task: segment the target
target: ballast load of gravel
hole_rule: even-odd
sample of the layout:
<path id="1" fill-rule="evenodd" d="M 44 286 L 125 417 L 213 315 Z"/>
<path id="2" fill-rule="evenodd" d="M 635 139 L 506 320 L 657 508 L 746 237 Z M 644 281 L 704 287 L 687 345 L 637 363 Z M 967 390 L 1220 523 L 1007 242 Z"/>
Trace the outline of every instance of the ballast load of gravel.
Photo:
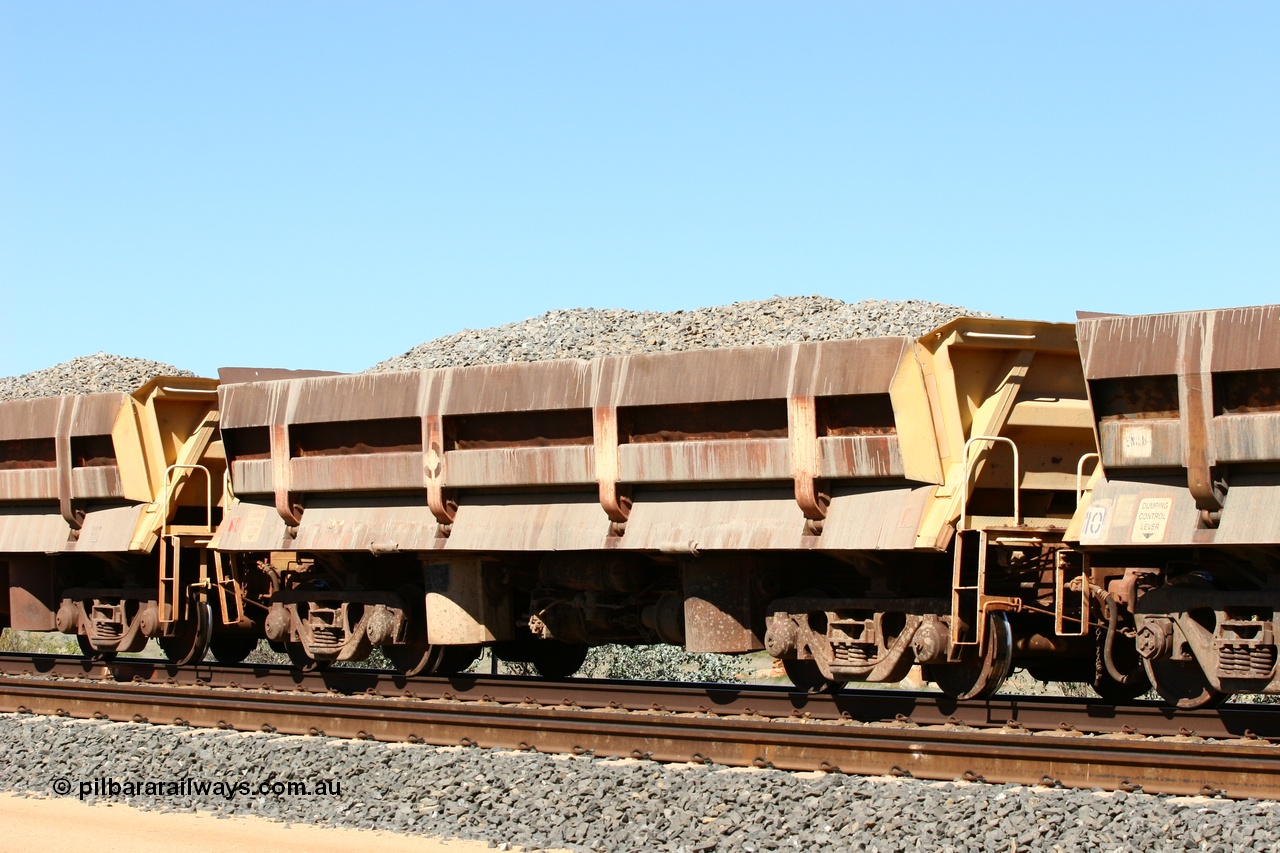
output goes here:
<path id="1" fill-rule="evenodd" d="M 740 302 L 729 305 L 670 312 L 633 311 L 620 309 L 571 309 L 551 311 L 537 317 L 482 330 L 467 330 L 418 345 L 407 353 L 376 364 L 368 372 L 594 357 L 650 352 L 793 343 L 801 341 L 862 338 L 898 335 L 919 336 L 960 316 L 992 316 L 960 307 L 925 301 L 865 300 L 853 303 L 815 295 Z"/>
<path id="2" fill-rule="evenodd" d="M 78 394 L 113 392 L 132 392 L 157 376 L 195 376 L 194 373 L 160 362 L 99 352 L 94 355 L 78 357 L 51 367 L 16 376 L 0 378 L 0 401 Z"/>
<path id="3" fill-rule="evenodd" d="M 1280 803 L 989 785 L 750 770 L 463 748 L 446 748 L 13 715 L 0 715 L 0 789 L 38 796 L 68 796 L 167 811 L 208 811 L 223 815 L 255 815 L 278 820 L 485 840 L 497 845 L 596 851 L 766 851 L 770 850 L 1023 851 L 1273 850 L 1280 844 Z"/>

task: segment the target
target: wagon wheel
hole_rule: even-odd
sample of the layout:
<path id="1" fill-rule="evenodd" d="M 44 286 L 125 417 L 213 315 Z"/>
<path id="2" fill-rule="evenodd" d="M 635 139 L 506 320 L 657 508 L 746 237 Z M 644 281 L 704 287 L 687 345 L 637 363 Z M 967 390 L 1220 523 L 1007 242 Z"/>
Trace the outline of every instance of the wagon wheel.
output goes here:
<path id="1" fill-rule="evenodd" d="M 210 605 L 203 600 L 193 599 L 188 602 L 188 618 L 179 622 L 175 634 L 170 637 L 160 636 L 157 641 L 168 659 L 176 665 L 186 665 L 202 661 L 209 648 L 212 626 L 212 617 Z"/>
<path id="2" fill-rule="evenodd" d="M 801 659 L 783 659 L 783 666 L 788 678 L 797 689 L 813 695 L 829 689 L 833 693 L 844 687 L 847 682 L 833 678 L 829 667 L 834 654 L 831 645 L 825 636 L 818 636 L 813 642 L 806 644 L 806 653 L 812 657 Z M 796 594 L 798 598 L 829 598 L 836 597 L 830 590 L 819 588 L 807 588 Z"/>
<path id="3" fill-rule="evenodd" d="M 811 694 L 820 693 L 827 690 L 833 693 L 838 692 L 847 682 L 828 679 L 823 673 L 817 662 L 811 659 L 783 659 L 782 664 L 787 677 L 798 690 Z"/>
<path id="4" fill-rule="evenodd" d="M 406 603 L 408 615 L 407 642 L 403 644 L 394 644 L 383 646 L 383 650 L 397 672 L 407 676 L 434 672 L 440 660 L 443 647 L 430 645 L 427 638 L 425 594 L 421 588 L 410 584 L 400 588 L 399 593 Z"/>
<path id="5" fill-rule="evenodd" d="M 285 652 L 290 659 L 292 666 L 302 672 L 310 672 L 323 670 L 328 668 L 332 661 L 320 661 L 311 656 L 301 642 L 290 640 L 285 642 Z"/>
<path id="6" fill-rule="evenodd" d="M 1182 710 L 1217 707 L 1227 701 L 1231 694 L 1221 692 L 1210 685 L 1202 669 L 1195 660 L 1184 661 L 1168 659 L 1150 660 L 1144 659 L 1143 665 L 1154 689 L 1167 704 Z"/>
<path id="7" fill-rule="evenodd" d="M 532 663 L 537 673 L 546 678 L 565 678 L 573 675 L 579 670 L 585 661 L 588 650 L 587 644 L 568 643 L 554 640 L 536 640 L 532 646 L 533 658 Z"/>
<path id="8" fill-rule="evenodd" d="M 94 648 L 91 642 L 86 634 L 77 634 L 77 641 L 82 654 L 88 659 L 92 661 L 103 662 L 108 662 L 115 659 L 117 653 L 114 651 L 104 651 Z"/>
<path id="9" fill-rule="evenodd" d="M 457 674 L 464 671 L 480 658 L 481 647 L 477 645 L 448 645 L 438 647 L 440 651 L 439 657 L 431 671 L 435 674 L 447 676 Z"/>
<path id="10" fill-rule="evenodd" d="M 214 657 L 219 663 L 228 664 L 235 664 L 243 662 L 258 647 L 258 637 L 252 634 L 231 633 L 233 634 L 216 634 L 210 639 L 209 648 Z"/>
<path id="11" fill-rule="evenodd" d="M 997 611 L 987 615 L 986 648 L 982 651 L 966 648 L 960 663 L 927 666 L 924 671 L 925 677 L 936 682 L 941 691 L 952 698 L 963 700 L 990 697 L 998 690 L 1012 670 L 1012 631 L 1007 614 Z"/>

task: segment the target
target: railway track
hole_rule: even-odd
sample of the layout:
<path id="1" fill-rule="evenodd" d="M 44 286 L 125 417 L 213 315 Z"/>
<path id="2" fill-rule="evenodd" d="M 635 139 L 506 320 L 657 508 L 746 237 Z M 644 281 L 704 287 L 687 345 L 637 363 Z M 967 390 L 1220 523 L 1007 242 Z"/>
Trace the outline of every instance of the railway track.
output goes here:
<path id="1" fill-rule="evenodd" d="M 1265 706 L 1238 706 L 1173 715 L 1153 704 L 1118 707 L 1098 702 L 1007 696 L 981 702 L 957 702 L 936 694 L 866 691 L 810 695 L 779 687 L 595 681 L 561 681 L 495 676 L 408 679 L 376 670 L 340 669 L 311 674 L 273 666 L 209 666 L 174 668 L 157 661 L 131 660 L 97 663 L 52 656 L 0 656 L 0 711 L 327 736 L 644 758 L 670 762 L 710 762 L 723 765 L 1018 783 L 1280 799 L 1280 714 Z"/>

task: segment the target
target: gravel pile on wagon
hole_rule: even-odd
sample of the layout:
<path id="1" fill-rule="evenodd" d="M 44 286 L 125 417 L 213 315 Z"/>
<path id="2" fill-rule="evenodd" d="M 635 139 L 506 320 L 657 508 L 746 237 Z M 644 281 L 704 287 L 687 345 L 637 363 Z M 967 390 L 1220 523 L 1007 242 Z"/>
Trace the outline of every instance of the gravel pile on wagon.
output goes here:
<path id="1" fill-rule="evenodd" d="M 992 316 L 956 306 L 919 300 L 865 300 L 854 303 L 816 296 L 781 297 L 685 311 L 649 312 L 614 309 L 572 309 L 551 311 L 532 319 L 481 330 L 467 330 L 423 343 L 406 353 L 376 364 L 369 372 L 595 357 L 650 352 L 761 345 L 775 345 L 802 341 L 877 337 L 898 335 L 919 336 L 960 316 Z"/>
<path id="2" fill-rule="evenodd" d="M 1280 803 L 1037 788 L 748 770 L 465 748 L 447 748 L 12 715 L 0 715 L 0 761 L 9 771 L 0 778 L 0 788 L 43 797 L 68 784 L 72 797 L 93 780 L 219 783 L 246 793 L 185 790 L 162 795 L 90 794 L 86 802 L 123 802 L 150 809 L 258 816 L 279 820 L 475 839 L 536 849 L 623 851 L 909 850 L 932 851 L 1090 850 L 1102 851 L 1275 849 L 1280 843 Z M 339 784 L 339 792 L 315 793 L 321 781 Z M 307 792 L 282 793 L 288 782 L 307 784 Z M 280 793 L 258 793 L 263 783 L 280 785 Z"/>
<path id="3" fill-rule="evenodd" d="M 51 367 L 16 376 L 0 378 L 0 401 L 77 394 L 113 392 L 132 392 L 157 376 L 195 376 L 194 373 L 160 362 L 99 352 L 93 355 L 78 357 Z"/>

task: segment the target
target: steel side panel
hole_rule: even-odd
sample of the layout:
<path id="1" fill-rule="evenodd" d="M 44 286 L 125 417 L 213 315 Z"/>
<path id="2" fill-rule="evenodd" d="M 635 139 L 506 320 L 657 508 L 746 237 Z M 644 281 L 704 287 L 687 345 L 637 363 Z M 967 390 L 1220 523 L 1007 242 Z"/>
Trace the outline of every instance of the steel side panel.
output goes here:
<path id="1" fill-rule="evenodd" d="M 89 436 L 110 435 L 121 408 L 129 397 L 122 393 L 77 395 L 71 427 L 71 436 Z"/>
<path id="2" fill-rule="evenodd" d="M 225 552 L 243 552 L 285 550 L 294 550 L 291 541 L 287 539 L 285 525 L 273 505 L 237 500 L 224 514 L 224 519 L 211 541 L 210 547 Z"/>
<path id="3" fill-rule="evenodd" d="M 1233 480 L 1227 493 L 1219 527 L 1213 542 L 1218 545 L 1252 544 L 1269 545 L 1280 544 L 1280 478 L 1273 474 L 1265 475 L 1241 476 Z"/>
<path id="4" fill-rule="evenodd" d="M 1215 310 L 1211 370 L 1216 372 L 1275 369 L 1280 367 L 1280 305 Z"/>
<path id="5" fill-rule="evenodd" d="M 0 404 L 0 441 L 53 437 L 56 433 L 60 402 L 59 397 L 47 397 L 38 399 L 6 401 Z"/>
<path id="6" fill-rule="evenodd" d="M 802 542 L 805 520 L 790 490 L 768 489 L 737 493 L 728 490 L 712 493 L 678 491 L 638 493 L 619 547 L 627 549 L 680 551 L 697 550 L 757 550 L 806 548 Z"/>
<path id="7" fill-rule="evenodd" d="M 55 570 L 52 561 L 43 557 L 16 557 L 8 560 L 8 579 L 9 625 L 13 630 L 50 631 L 55 628 L 55 615 L 59 602 L 54 585 Z"/>
<path id="8" fill-rule="evenodd" d="M 1140 546 L 1212 544 L 1215 531 L 1198 529 L 1199 512 L 1184 482 L 1174 478 L 1144 481 L 1100 481 L 1095 485 L 1081 532 L 1080 544 L 1087 546 Z M 1092 526 L 1088 521 L 1089 513 L 1099 520 Z M 1140 523 L 1145 524 L 1144 531 L 1138 529 Z M 1140 511 L 1144 517 L 1140 522 Z"/>
<path id="9" fill-rule="evenodd" d="M 1072 533 L 1079 527 L 1081 546 L 1193 545 L 1280 545 L 1280 483 L 1275 475 L 1242 475 L 1232 482 L 1226 496 L 1218 529 L 1204 528 L 1199 525 L 1199 512 L 1189 491 L 1175 477 L 1162 481 L 1101 481 L 1096 484 L 1087 510 L 1078 525 L 1073 524 Z M 1138 515 L 1145 502 L 1148 514 L 1149 535 L 1138 529 Z M 1090 517 L 1101 520 L 1092 526 L 1089 521 Z M 1168 511 L 1159 501 L 1167 501 Z"/>
<path id="10" fill-rule="evenodd" d="M 1212 427 L 1216 459 L 1221 463 L 1250 462 L 1280 460 L 1280 413 L 1253 413 L 1224 415 L 1213 418 Z"/>
<path id="11" fill-rule="evenodd" d="M 1111 317 L 1083 320 L 1078 323 L 1079 343 L 1086 380 L 1122 377 L 1177 374 L 1179 370 L 1182 344 L 1187 323 L 1196 321 L 1197 316 L 1190 314 L 1165 314 L 1128 317 Z"/>
<path id="12" fill-rule="evenodd" d="M 436 548 L 438 523 L 426 505 L 425 495 L 420 504 L 380 502 L 374 505 L 324 505 L 308 504 L 303 513 L 292 548 L 301 551 L 360 551 L 383 550 L 422 551 Z"/>
<path id="13" fill-rule="evenodd" d="M 239 502 L 231 509 L 213 544 L 220 550 L 367 551 L 371 550 L 488 552 L 619 549 L 660 551 L 807 549 L 845 550 L 910 549 L 933 487 L 898 487 L 859 490 L 834 496 L 822 537 L 806 537 L 804 519 L 790 492 L 779 489 L 737 497 L 723 491 L 703 498 L 687 492 L 641 493 L 622 537 L 609 538 L 609 520 L 591 495 L 535 496 L 472 496 L 460 507 L 449 538 L 438 538 L 436 521 L 426 506 L 403 503 L 406 498 L 392 498 L 368 504 L 310 504 L 304 512 L 295 540 L 285 540 L 283 524 L 270 505 Z"/>
<path id="14" fill-rule="evenodd" d="M 99 499 L 108 498 L 123 499 L 124 494 L 119 467 L 114 465 L 77 468 L 71 470 L 72 484 L 72 498 L 77 499 Z"/>
<path id="15" fill-rule="evenodd" d="M 265 426 L 269 424 L 275 401 L 281 393 L 288 393 L 289 382 L 260 382 L 231 385 L 223 385 L 219 387 L 220 429 L 227 429 Z"/>
<path id="16" fill-rule="evenodd" d="M 622 482 L 630 483 L 654 483 L 771 480 L 790 479 L 792 470 L 788 438 L 773 439 L 719 440 L 669 442 L 621 445 L 618 450 Z"/>
<path id="17" fill-rule="evenodd" d="M 418 374 L 410 372 L 340 375 L 289 381 L 292 385 L 291 413 L 289 422 L 294 424 L 338 422 L 419 417 L 420 407 L 419 392 L 421 383 Z"/>
<path id="18" fill-rule="evenodd" d="M 905 469 L 898 435 L 857 437 L 819 437 L 820 476 L 830 478 L 862 477 L 875 478 L 904 477 Z"/>
<path id="19" fill-rule="evenodd" d="M 85 553 L 114 552 L 128 552 L 138 524 L 147 507 L 144 503 L 122 506 L 91 510 L 86 513 L 78 539 L 67 544 L 64 550 Z"/>
<path id="20" fill-rule="evenodd" d="M 464 450 L 456 450 L 445 453 L 444 470 L 444 486 L 457 488 L 506 486 L 549 486 L 565 484 L 589 485 L 595 483 L 595 449 L 590 446 L 566 446 Z M 419 464 L 418 483 L 421 488 L 422 479 L 421 464 Z"/>
<path id="21" fill-rule="evenodd" d="M 422 456 L 421 452 L 394 452 L 394 453 L 296 457 L 289 461 L 293 491 L 304 492 L 422 489 L 423 485 Z"/>
<path id="22" fill-rule="evenodd" d="M 12 469 L 0 471 L 0 501 L 56 500 L 58 496 L 58 481 L 56 467 L 33 469 Z"/>
<path id="23" fill-rule="evenodd" d="M 62 551 L 68 541 L 71 530 L 56 507 L 22 506 L 0 507 L 0 553 L 43 553 Z"/>
<path id="24" fill-rule="evenodd" d="M 1209 368 L 1213 373 L 1235 371 L 1274 369 L 1280 366 L 1280 305 L 1179 313 L 1082 319 L 1078 324 L 1079 338 L 1087 379 L 1179 373 L 1183 337 L 1190 326 L 1202 322 L 1211 323 Z"/>
<path id="25" fill-rule="evenodd" d="M 431 371 L 435 387 L 425 409 L 445 416 L 492 412 L 515 412 L 589 408 L 591 404 L 591 391 L 596 367 L 592 362 L 581 360 L 556 361 L 468 366 Z"/>
<path id="26" fill-rule="evenodd" d="M 234 490 L 240 494 L 271 494 L 273 490 L 271 464 L 270 459 L 264 460 L 239 460 L 233 461 L 231 466 Z"/>
<path id="27" fill-rule="evenodd" d="M 551 497 L 546 495 L 469 496 L 459 507 L 450 536 L 438 545 L 448 551 L 490 552 L 505 551 L 593 550 L 607 548 L 610 521 L 593 493 L 589 495 L 567 495 Z"/>
<path id="28" fill-rule="evenodd" d="M 821 536 L 817 538 L 816 547 L 825 550 L 909 550 L 915 547 L 916 534 L 935 489 L 931 486 L 917 487 L 904 486 L 861 490 L 847 494 L 836 494 L 832 498 Z"/>

